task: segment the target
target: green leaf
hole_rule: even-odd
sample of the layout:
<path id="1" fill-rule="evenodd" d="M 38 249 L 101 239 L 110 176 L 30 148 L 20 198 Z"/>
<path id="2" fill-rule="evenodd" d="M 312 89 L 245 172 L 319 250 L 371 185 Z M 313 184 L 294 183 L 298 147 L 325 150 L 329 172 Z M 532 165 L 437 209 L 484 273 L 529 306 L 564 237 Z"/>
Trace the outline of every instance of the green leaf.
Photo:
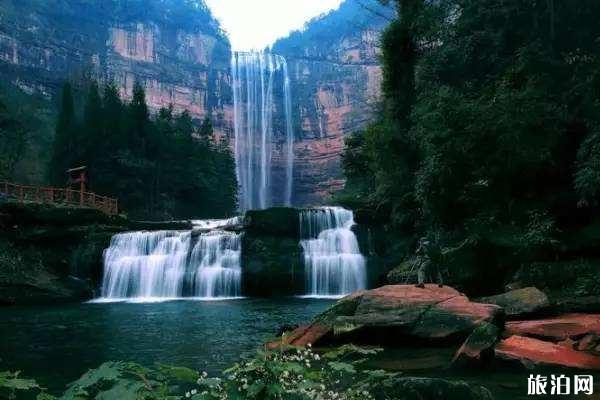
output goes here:
<path id="1" fill-rule="evenodd" d="M 121 379 L 116 382 L 110 389 L 100 392 L 93 398 L 96 400 L 113 400 L 117 399 L 122 400 L 138 400 L 139 398 L 140 391 L 144 388 L 144 384 L 141 382 L 136 382 L 129 380 L 125 379 Z"/>
<path id="2" fill-rule="evenodd" d="M 39 393 L 36 397 L 36 400 L 57 400 L 57 398 L 47 393 L 41 392 L 43 393 Z"/>
<path id="3" fill-rule="evenodd" d="M 331 361 L 333 362 L 328 362 L 328 365 L 332 370 L 351 374 L 355 374 L 357 372 L 356 371 L 353 365 L 348 363 Z"/>
<path id="4" fill-rule="evenodd" d="M 248 387 L 247 392 L 248 396 L 252 398 L 256 398 L 264 389 L 265 388 L 265 384 L 261 381 L 260 380 L 253 383 Z"/>
<path id="5" fill-rule="evenodd" d="M 199 377 L 199 373 L 197 371 L 184 367 L 178 367 L 161 364 L 157 364 L 157 367 L 160 372 L 167 376 L 167 378 L 189 383 L 196 383 Z"/>

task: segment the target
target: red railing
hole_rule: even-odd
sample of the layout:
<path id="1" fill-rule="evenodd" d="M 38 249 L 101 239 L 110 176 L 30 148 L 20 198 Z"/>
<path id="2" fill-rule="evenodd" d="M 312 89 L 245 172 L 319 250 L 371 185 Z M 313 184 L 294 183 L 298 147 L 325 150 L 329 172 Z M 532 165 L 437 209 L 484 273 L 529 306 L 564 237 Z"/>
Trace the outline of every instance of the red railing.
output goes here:
<path id="1" fill-rule="evenodd" d="M 83 207 L 89 207 L 97 209 L 109 215 L 114 215 L 118 214 L 118 200 L 116 199 L 97 195 L 94 193 L 77 190 L 48 187 L 44 187 L 21 185 L 5 182 L 0 183 L 0 192 L 6 196 L 22 202 L 28 201 L 42 203 L 60 204 L 77 205 Z"/>

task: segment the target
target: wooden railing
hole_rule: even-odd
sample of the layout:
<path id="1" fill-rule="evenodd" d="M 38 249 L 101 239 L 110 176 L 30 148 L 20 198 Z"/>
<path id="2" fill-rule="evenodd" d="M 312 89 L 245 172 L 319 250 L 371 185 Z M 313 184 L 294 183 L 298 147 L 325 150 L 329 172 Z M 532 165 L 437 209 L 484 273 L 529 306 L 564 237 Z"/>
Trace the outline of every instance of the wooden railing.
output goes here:
<path id="1" fill-rule="evenodd" d="M 31 202 L 56 204 L 77 205 L 83 207 L 89 207 L 97 209 L 109 215 L 114 215 L 118 214 L 118 200 L 116 199 L 97 195 L 94 193 L 70 189 L 21 185 L 5 182 L 0 182 L 0 193 L 9 198 L 18 200 L 20 202 L 31 201 Z"/>

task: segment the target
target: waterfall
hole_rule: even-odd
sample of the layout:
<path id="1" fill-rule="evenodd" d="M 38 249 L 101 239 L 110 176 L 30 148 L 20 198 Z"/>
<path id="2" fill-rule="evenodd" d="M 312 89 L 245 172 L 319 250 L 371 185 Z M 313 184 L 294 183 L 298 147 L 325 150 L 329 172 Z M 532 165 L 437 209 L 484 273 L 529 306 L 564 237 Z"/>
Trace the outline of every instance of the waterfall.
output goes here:
<path id="1" fill-rule="evenodd" d="M 352 211 L 337 207 L 324 207 L 313 209 L 304 210 L 300 212 L 300 224 L 301 246 L 303 250 L 307 277 L 308 292 L 309 296 L 341 296 L 366 287 L 366 264 L 365 259 L 360 252 L 357 239 L 351 228 L 355 224 Z"/>
<path id="2" fill-rule="evenodd" d="M 241 211 L 267 208 L 277 203 L 291 206 L 293 183 L 293 148 L 294 136 L 292 120 L 290 81 L 285 57 L 264 52 L 234 52 L 231 61 L 232 84 L 234 105 L 234 123 L 236 172 L 239 186 L 239 207 Z M 282 144 L 279 154 L 285 166 L 285 182 L 282 193 L 275 193 L 274 188 L 280 188 L 273 183 L 272 162 L 275 138 Z M 274 122 L 274 112 L 282 108 L 285 119 L 284 132 L 278 132 Z M 275 101 L 274 91 L 280 86 L 283 92 L 283 105 Z"/>
<path id="3" fill-rule="evenodd" d="M 143 231 L 118 234 L 113 237 L 109 247 L 104 254 L 104 274 L 100 301 L 111 301 L 128 300 L 143 301 L 185 298 L 206 298 L 239 297 L 241 292 L 241 234 L 218 230 L 199 234 L 189 231 Z M 215 220 L 209 225 L 218 225 Z"/>

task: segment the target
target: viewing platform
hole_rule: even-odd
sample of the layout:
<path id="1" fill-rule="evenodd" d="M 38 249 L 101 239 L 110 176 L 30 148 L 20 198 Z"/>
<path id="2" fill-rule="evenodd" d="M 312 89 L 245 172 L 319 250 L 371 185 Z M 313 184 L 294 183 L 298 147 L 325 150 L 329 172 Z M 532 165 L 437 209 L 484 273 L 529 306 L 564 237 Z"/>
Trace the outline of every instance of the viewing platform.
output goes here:
<path id="1" fill-rule="evenodd" d="M 92 192 L 67 188 L 44 187 L 40 186 L 23 185 L 6 182 L 0 182 L 0 201 L 5 200 L 15 200 L 22 203 L 27 202 L 43 203 L 59 205 L 66 205 L 95 208 L 101 211 L 108 215 L 118 215 L 118 199 L 98 195 Z"/>

